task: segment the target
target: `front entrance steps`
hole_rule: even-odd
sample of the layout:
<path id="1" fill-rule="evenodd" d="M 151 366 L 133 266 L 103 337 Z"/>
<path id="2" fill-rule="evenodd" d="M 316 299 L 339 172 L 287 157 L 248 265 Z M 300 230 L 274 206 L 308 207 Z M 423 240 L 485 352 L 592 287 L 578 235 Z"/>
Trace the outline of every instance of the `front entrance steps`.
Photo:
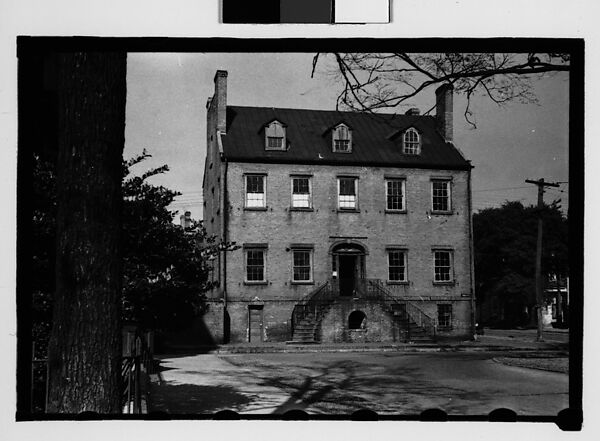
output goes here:
<path id="1" fill-rule="evenodd" d="M 316 344 L 320 343 L 319 339 L 320 323 L 323 317 L 328 311 L 333 303 L 334 302 L 324 302 L 319 306 L 317 311 L 310 313 L 297 323 L 295 323 L 292 332 L 292 340 L 285 343 L 289 344 Z"/>
<path id="2" fill-rule="evenodd" d="M 316 314 L 311 313 L 295 324 L 292 333 L 292 339 L 285 343 L 289 345 L 297 345 L 320 344 L 320 332 L 321 322 L 326 314 L 332 306 L 339 302 L 346 302 L 353 299 L 350 297 L 340 297 L 335 300 L 327 302 L 320 306 Z M 406 343 L 416 343 L 420 344 L 435 343 L 436 339 L 414 321 L 410 317 L 404 309 L 398 309 L 396 304 L 390 305 L 380 304 L 382 302 L 372 301 L 381 305 L 384 309 L 391 317 L 396 327 L 404 336 L 403 341 Z"/>

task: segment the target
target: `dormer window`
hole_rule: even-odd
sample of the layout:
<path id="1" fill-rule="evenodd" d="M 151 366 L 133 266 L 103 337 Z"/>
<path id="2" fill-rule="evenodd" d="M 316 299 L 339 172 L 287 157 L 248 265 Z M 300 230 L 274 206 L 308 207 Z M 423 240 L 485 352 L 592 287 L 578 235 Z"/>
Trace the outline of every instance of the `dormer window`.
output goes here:
<path id="1" fill-rule="evenodd" d="M 410 155 L 416 155 L 420 154 L 420 136 L 416 129 L 410 128 L 404 132 L 403 137 L 403 153 Z"/>
<path id="2" fill-rule="evenodd" d="M 265 127 L 265 150 L 286 150 L 286 139 L 285 126 L 281 122 L 277 121 L 273 121 Z"/>
<path id="3" fill-rule="evenodd" d="M 267 148 L 270 149 L 282 149 L 283 141 L 283 137 L 278 137 L 271 136 L 267 137 Z"/>
<path id="4" fill-rule="evenodd" d="M 352 149 L 352 138 L 350 129 L 344 124 L 339 124 L 333 131 L 333 152 L 350 153 Z"/>

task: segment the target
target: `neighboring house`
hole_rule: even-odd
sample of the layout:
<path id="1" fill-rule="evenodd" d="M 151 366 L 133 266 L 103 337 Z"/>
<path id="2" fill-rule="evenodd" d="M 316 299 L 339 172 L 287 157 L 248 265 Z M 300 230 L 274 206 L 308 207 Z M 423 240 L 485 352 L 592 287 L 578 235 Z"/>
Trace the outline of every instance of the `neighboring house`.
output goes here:
<path id="1" fill-rule="evenodd" d="M 479 323 L 483 326 L 506 328 L 513 328 L 531 326 L 535 323 L 536 317 L 535 308 L 531 307 L 531 296 L 526 293 L 515 293 L 493 292 L 479 297 L 479 303 L 477 309 Z"/>
<path id="2" fill-rule="evenodd" d="M 238 250 L 223 252 L 215 262 L 214 274 L 219 284 L 209 295 L 209 307 L 204 319 L 216 342 L 247 342 L 284 341 L 307 342 L 401 341 L 431 338 L 435 335 L 472 335 L 474 323 L 474 301 L 472 264 L 470 163 L 452 143 L 452 86 L 445 85 L 436 90 L 436 117 L 420 115 L 416 108 L 403 115 L 376 115 L 351 112 L 227 106 L 227 71 L 216 71 L 214 96 L 207 103 L 207 153 L 204 176 L 204 223 L 209 233 L 240 246 Z"/>
<path id="3" fill-rule="evenodd" d="M 512 328 L 525 327 L 533 327 L 537 321 L 537 313 L 534 303 L 536 299 L 531 297 L 536 294 L 524 292 L 519 294 L 500 292 L 494 292 L 479 298 L 481 300 L 478 306 L 478 318 L 481 324 L 490 327 Z M 555 274 L 546 274 L 544 281 L 544 288 L 543 293 L 544 303 L 542 307 L 543 315 L 543 324 L 547 326 L 562 327 L 567 328 L 569 323 L 569 304 L 568 277 L 562 277 Z"/>
<path id="4" fill-rule="evenodd" d="M 544 311 L 546 318 L 545 324 L 558 327 L 569 328 L 569 276 L 563 277 L 553 274 L 548 274 L 546 281 L 544 291 L 545 306 Z"/>

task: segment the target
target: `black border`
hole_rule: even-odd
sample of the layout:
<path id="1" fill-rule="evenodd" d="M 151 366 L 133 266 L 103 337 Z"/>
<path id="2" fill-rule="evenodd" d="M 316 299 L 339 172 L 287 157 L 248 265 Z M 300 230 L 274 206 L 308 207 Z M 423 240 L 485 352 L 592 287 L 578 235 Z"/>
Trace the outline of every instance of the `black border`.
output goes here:
<path id="1" fill-rule="evenodd" d="M 584 147 L 584 40 L 560 38 L 499 38 L 477 39 L 467 38 L 379 39 L 372 38 L 316 39 L 290 38 L 286 39 L 192 38 L 143 37 L 127 38 L 97 37 L 42 37 L 18 36 L 17 41 L 18 73 L 18 112 L 17 201 L 17 347 L 17 421 L 116 419 L 114 420 L 191 420 L 223 419 L 266 420 L 326 420 L 473 421 L 555 422 L 562 430 L 582 430 L 583 291 Z M 509 409 L 499 409 L 487 415 L 446 415 L 442 410 L 432 409 L 417 415 L 378 415 L 368 410 L 358 411 L 351 415 L 311 415 L 298 411 L 282 415 L 238 415 L 234 412 L 226 411 L 211 415 L 181 415 L 153 414 L 140 416 L 83 414 L 79 415 L 33 415 L 27 411 L 30 403 L 28 387 L 30 381 L 31 305 L 28 267 L 31 259 L 28 231 L 31 221 L 31 187 L 30 180 L 32 164 L 25 148 L 33 124 L 29 90 L 23 85 L 37 74 L 31 70 L 31 61 L 55 52 L 90 51 L 161 52 L 348 52 L 395 52 L 400 48 L 408 48 L 412 52 L 565 52 L 571 54 L 569 122 L 569 232 L 570 284 L 571 300 L 569 408 L 556 415 L 540 416 L 517 415 Z"/>
<path id="2" fill-rule="evenodd" d="M 565 52 L 576 55 L 576 60 L 583 67 L 584 39 L 552 38 L 426 38 L 236 38 L 225 37 L 203 38 L 181 37 L 101 37 L 79 36 L 66 37 L 44 36 L 17 36 L 17 57 L 21 58 L 26 55 L 54 52 L 89 51 L 162 52 L 287 52 L 291 53 L 306 52 L 310 53 L 323 52 L 367 52 L 371 51 L 388 52 L 395 52 L 399 49 L 408 49 L 412 52 L 451 52 L 455 51 L 470 52 Z"/>

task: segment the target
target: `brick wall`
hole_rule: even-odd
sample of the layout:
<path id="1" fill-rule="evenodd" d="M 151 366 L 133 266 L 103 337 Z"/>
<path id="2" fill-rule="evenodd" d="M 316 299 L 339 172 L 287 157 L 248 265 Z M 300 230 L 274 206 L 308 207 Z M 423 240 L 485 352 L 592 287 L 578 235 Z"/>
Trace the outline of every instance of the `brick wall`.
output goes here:
<path id="1" fill-rule="evenodd" d="M 366 277 L 387 280 L 388 268 L 386 246 L 397 245 L 407 248 L 407 263 L 408 285 L 388 285 L 388 289 L 397 295 L 410 296 L 432 302 L 427 307 L 432 315 L 437 316 L 437 303 L 452 303 L 457 326 L 470 325 L 470 305 L 468 300 L 471 292 L 469 242 L 468 172 L 464 171 L 338 166 L 304 166 L 298 165 L 229 163 L 227 176 L 228 222 L 228 237 L 240 245 L 247 243 L 264 243 L 268 245 L 266 252 L 266 285 L 249 285 L 244 282 L 244 250 L 240 249 L 227 254 L 227 295 L 231 318 L 231 341 L 244 341 L 247 324 L 247 304 L 252 301 L 264 302 L 264 316 L 279 329 L 289 321 L 294 303 L 331 276 L 331 247 L 349 237 L 366 248 Z M 289 248 L 292 243 L 313 244 L 313 285 L 291 284 L 292 254 Z M 244 210 L 244 173 L 266 173 L 267 211 Z M 290 174 L 312 174 L 313 211 L 290 211 L 291 188 Z M 355 175 L 359 181 L 358 203 L 360 211 L 355 213 L 337 211 L 337 178 L 338 174 Z M 406 177 L 406 213 L 386 213 L 385 208 L 385 178 L 388 174 Z M 431 178 L 451 178 L 452 198 L 452 213 L 447 215 L 431 214 Z M 434 247 L 450 247 L 453 252 L 454 283 L 446 285 L 433 284 L 433 252 Z M 278 331 L 279 339 L 285 333 Z"/>
<path id="2" fill-rule="evenodd" d="M 346 342 L 350 343 L 371 342 L 403 342 L 405 336 L 403 331 L 395 324 L 391 314 L 385 311 L 381 305 L 371 302 L 356 300 L 349 300 L 335 303 L 325 315 L 321 324 L 321 341 L 328 343 L 337 343 Z M 354 311 L 362 311 L 366 316 L 364 329 L 349 329 L 348 324 L 349 315 Z"/>

